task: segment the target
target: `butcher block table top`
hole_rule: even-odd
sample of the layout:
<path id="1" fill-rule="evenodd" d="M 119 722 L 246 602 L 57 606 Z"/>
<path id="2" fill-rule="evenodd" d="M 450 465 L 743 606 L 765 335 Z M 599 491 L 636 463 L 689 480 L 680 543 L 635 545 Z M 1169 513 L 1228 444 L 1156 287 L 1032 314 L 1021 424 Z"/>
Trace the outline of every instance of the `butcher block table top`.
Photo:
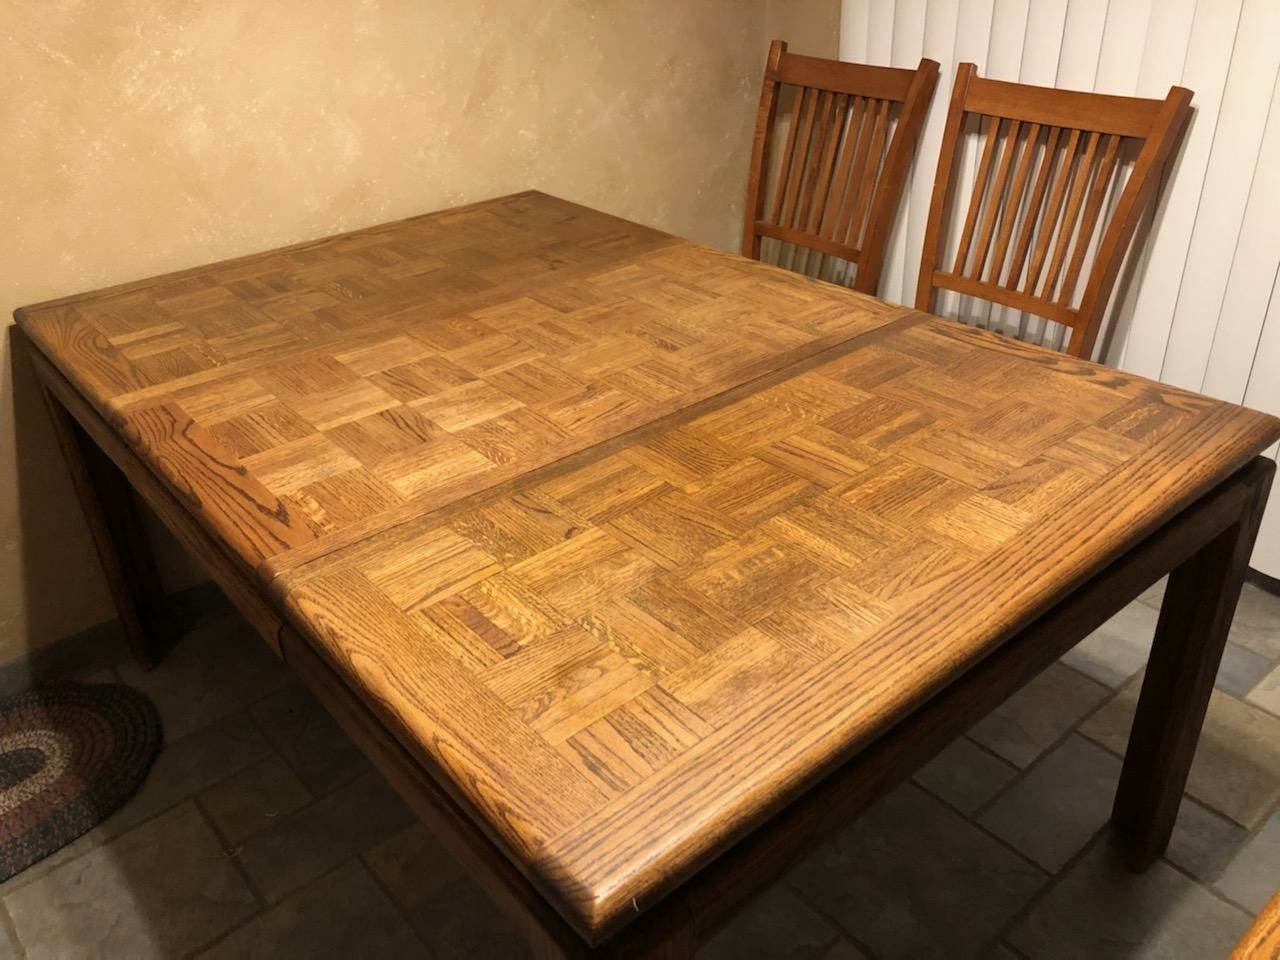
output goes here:
<path id="1" fill-rule="evenodd" d="M 261 581 L 283 613 L 393 734 L 582 932 L 596 938 L 623 923 L 873 740 L 1090 576 L 1280 437 L 1280 420 L 912 311 L 713 250 L 532 192 L 26 310 L 21 323 L 45 354 L 197 516 Z"/>

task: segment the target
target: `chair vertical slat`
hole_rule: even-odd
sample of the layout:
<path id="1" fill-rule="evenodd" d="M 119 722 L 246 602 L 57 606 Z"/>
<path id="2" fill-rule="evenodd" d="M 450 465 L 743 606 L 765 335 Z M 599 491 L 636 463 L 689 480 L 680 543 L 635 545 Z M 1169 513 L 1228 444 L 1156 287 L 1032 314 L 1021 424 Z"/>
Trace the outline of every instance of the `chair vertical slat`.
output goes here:
<path id="1" fill-rule="evenodd" d="M 1005 194 L 1021 127 L 1021 122 L 1015 119 L 1010 123 L 1006 133 L 994 180 L 986 206 L 975 252 L 975 263 L 970 275 L 975 278 L 981 278 L 988 258 L 996 222 L 1001 210 L 1005 208 Z"/>
<path id="2" fill-rule="evenodd" d="M 1096 131 L 1090 134 L 1081 160 L 1076 171 L 1059 234 L 1040 295 L 1046 300 L 1053 301 L 1058 279 L 1075 233 L 1081 207 L 1094 167 L 1094 159 L 1100 136 Z"/>
<path id="3" fill-rule="evenodd" d="M 887 136 L 890 107 L 890 101 L 881 100 L 877 114 L 869 151 L 872 162 L 868 163 L 863 172 L 863 181 L 857 203 L 852 229 L 847 242 L 854 246 L 860 246 L 864 228 L 870 214 L 872 193 L 878 176 Z"/>
<path id="4" fill-rule="evenodd" d="M 936 84 L 937 72 L 923 67 L 914 73 L 898 110 L 893 132 L 876 180 L 876 187 L 860 246 L 857 276 L 853 286 L 862 292 L 875 293 L 883 266 L 893 221 L 898 217 L 899 202 L 904 188 L 917 132 L 922 122 Z"/>
<path id="5" fill-rule="evenodd" d="M 879 101 L 874 98 L 867 98 L 862 105 L 863 109 L 860 127 L 860 135 L 847 192 L 843 201 L 837 231 L 836 239 L 840 242 L 847 242 L 865 167 L 869 156 L 877 106 Z"/>
<path id="6" fill-rule="evenodd" d="M 987 190 L 987 184 L 995 155 L 995 147 L 1002 119 L 998 117 L 989 117 L 985 125 L 983 148 L 953 270 L 956 275 L 965 275 L 965 269 L 979 215 Z"/>
<path id="7" fill-rule="evenodd" d="M 934 278 L 943 260 L 943 239 L 950 221 L 950 206 L 959 158 L 959 150 L 965 114 L 964 105 L 976 73 L 976 65 L 966 62 L 958 65 L 943 130 L 917 277 L 915 305 L 917 310 L 932 311 L 936 308 L 937 290 Z"/>
<path id="8" fill-rule="evenodd" d="M 806 92 L 805 88 L 796 88 L 793 95 L 786 139 L 780 158 L 772 209 L 769 215 L 769 222 L 780 223 L 781 212 L 790 175 L 800 121 L 800 110 Z"/>
<path id="9" fill-rule="evenodd" d="M 826 140 L 817 179 L 804 229 L 812 234 L 817 232 L 824 212 L 828 207 L 836 152 L 842 138 L 847 97 L 843 94 L 837 94 L 834 99 L 831 117 L 826 117 L 823 127 L 826 134 Z"/>
<path id="10" fill-rule="evenodd" d="M 787 181 L 780 213 L 774 222 L 787 225 L 793 222 L 794 212 L 802 184 L 805 162 L 812 134 L 818 91 L 812 88 L 803 88 L 802 92 L 797 94 L 801 102 L 795 116 L 797 131 L 790 163 L 790 176 Z"/>
<path id="11" fill-rule="evenodd" d="M 1134 234 L 1145 211 L 1155 204 L 1161 181 L 1161 174 L 1175 151 L 1190 118 L 1192 93 L 1188 88 L 1171 87 L 1152 122 L 1150 133 L 1144 140 L 1118 200 L 1102 233 L 1097 256 L 1088 276 L 1077 313 L 1079 321 L 1072 338 L 1072 352 L 1082 356 L 1091 356 L 1105 309 Z"/>
<path id="12" fill-rule="evenodd" d="M 848 102 L 846 109 L 847 116 L 843 118 L 844 135 L 840 146 L 838 160 L 833 178 L 832 191 L 818 230 L 820 237 L 832 240 L 836 239 L 840 208 L 850 187 L 850 172 L 860 130 L 864 97 L 855 95 Z"/>
<path id="13" fill-rule="evenodd" d="M 999 283 L 1006 256 L 1033 164 L 1041 131 L 1041 124 L 1032 123 L 1027 133 L 1016 166 L 1011 187 L 1004 206 L 1004 213 L 990 267 L 990 280 L 995 283 Z"/>
<path id="14" fill-rule="evenodd" d="M 1063 204 L 1076 162 L 1076 151 L 1080 136 L 1080 130 L 1072 129 L 1069 135 L 1055 174 L 1047 205 L 1038 232 L 1034 250 L 1024 285 L 1024 292 L 1032 294 L 1037 286 L 1061 212 Z"/>
<path id="15" fill-rule="evenodd" d="M 1100 214 L 1108 187 L 1112 180 L 1119 157 L 1120 136 L 1110 134 L 1086 204 L 1078 237 L 1059 296 L 1060 301 L 1067 304 L 1072 297 L 1090 243 Z"/>
<path id="16" fill-rule="evenodd" d="M 821 90 L 818 96 L 818 103 L 814 116 L 812 136 L 808 142 L 801 188 L 794 216 L 789 225 L 804 231 L 808 222 L 829 128 L 829 124 L 833 95 L 831 91 Z"/>
<path id="17" fill-rule="evenodd" d="M 1040 215 L 1051 177 L 1062 128 L 1053 126 L 1049 131 L 1039 164 L 1022 225 L 1010 265 L 1007 283 L 1011 288 L 1017 289 L 1040 221 Z"/>

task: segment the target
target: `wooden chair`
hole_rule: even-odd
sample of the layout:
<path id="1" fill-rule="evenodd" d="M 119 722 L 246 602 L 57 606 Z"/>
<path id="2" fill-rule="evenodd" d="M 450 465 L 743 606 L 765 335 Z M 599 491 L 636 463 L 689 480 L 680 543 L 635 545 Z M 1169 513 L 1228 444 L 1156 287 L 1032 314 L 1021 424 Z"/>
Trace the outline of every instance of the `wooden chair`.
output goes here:
<path id="1" fill-rule="evenodd" d="M 1280 956 L 1280 891 L 1277 892 L 1257 916 L 1253 924 L 1236 946 L 1228 960 L 1274 960 Z"/>
<path id="2" fill-rule="evenodd" d="M 774 40 L 770 47 L 759 108 L 748 182 L 742 253 L 759 260 L 763 236 L 829 254 L 857 265 L 853 288 L 873 294 L 877 288 L 890 227 L 897 210 L 907 167 L 937 81 L 940 64 L 924 58 L 915 70 L 871 66 L 790 54 L 784 41 Z M 792 115 L 782 153 L 770 164 L 780 94 L 784 86 L 795 87 Z M 769 167 L 776 167 L 776 177 L 769 177 Z"/>
<path id="3" fill-rule="evenodd" d="M 974 63 L 961 63 L 958 70 L 942 142 L 922 252 L 915 307 L 932 313 L 938 288 L 988 300 L 1059 323 L 1070 331 L 1067 353 L 1090 358 L 1108 301 L 1139 220 L 1154 199 L 1163 169 L 1189 117 L 1191 90 L 1173 86 L 1165 99 L 1143 99 L 1054 89 L 979 78 Z M 978 115 L 977 136 L 981 143 L 972 193 L 954 257 L 943 251 L 968 116 Z M 1084 264 L 1092 247 L 1096 252 L 1087 271 Z M 1137 153 L 1130 166 L 1120 158 Z"/>

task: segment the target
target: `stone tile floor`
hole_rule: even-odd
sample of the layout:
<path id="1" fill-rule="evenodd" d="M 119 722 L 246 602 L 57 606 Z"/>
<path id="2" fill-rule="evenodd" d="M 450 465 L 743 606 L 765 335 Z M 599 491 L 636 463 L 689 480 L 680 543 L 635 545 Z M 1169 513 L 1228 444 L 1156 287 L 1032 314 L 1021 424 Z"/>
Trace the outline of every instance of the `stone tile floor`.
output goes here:
<path id="1" fill-rule="evenodd" d="M 1225 957 L 1280 880 L 1280 601 L 1249 584 L 1245 590 L 1173 843 L 1164 859 L 1140 877 L 1117 864 L 1104 827 L 1160 596 L 1156 586 L 779 881 L 703 951 L 706 957 L 1032 957 Z M 0 886 L 0 957 L 512 957 L 522 950 L 503 920 L 319 707 L 225 606 L 204 604 L 158 669 L 144 674 L 126 661 L 80 665 L 71 673 L 85 680 L 121 679 L 149 693 L 164 716 L 167 744 L 138 796 L 90 834 Z"/>

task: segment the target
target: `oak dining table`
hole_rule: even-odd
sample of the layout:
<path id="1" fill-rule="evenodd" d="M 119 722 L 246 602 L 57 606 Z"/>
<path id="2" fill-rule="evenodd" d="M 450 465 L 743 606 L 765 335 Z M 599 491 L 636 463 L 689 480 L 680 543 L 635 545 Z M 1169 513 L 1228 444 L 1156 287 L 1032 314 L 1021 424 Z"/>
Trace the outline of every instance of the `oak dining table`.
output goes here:
<path id="1" fill-rule="evenodd" d="M 1275 466 L 1260 454 L 1280 437 L 1278 419 L 728 254 L 540 193 L 527 192 L 24 308 L 16 316 L 135 657 L 149 663 L 165 628 L 164 599 L 138 527 L 135 493 L 205 565 L 211 577 L 522 930 L 536 956 L 687 956 L 788 865 L 947 745 L 1162 576 L 1170 574 L 1111 818 L 1135 870 L 1147 867 L 1167 845 Z"/>

